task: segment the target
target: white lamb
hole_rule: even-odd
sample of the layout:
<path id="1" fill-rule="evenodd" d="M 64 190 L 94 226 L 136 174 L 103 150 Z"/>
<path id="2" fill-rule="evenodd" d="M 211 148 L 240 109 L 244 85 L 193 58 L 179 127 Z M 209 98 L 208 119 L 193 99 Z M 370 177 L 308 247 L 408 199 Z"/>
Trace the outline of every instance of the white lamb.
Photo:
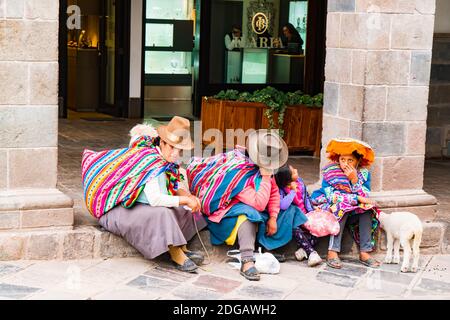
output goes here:
<path id="1" fill-rule="evenodd" d="M 412 247 L 413 255 L 413 262 L 411 270 L 413 272 L 417 272 L 420 255 L 419 249 L 422 237 L 423 229 L 422 223 L 418 217 L 412 213 L 408 212 L 396 212 L 389 214 L 381 212 L 379 218 L 381 224 L 381 228 L 385 230 L 387 239 L 387 252 L 384 262 L 390 264 L 390 263 L 399 264 L 400 262 L 400 245 L 401 243 L 404 253 L 403 262 L 401 268 L 401 272 L 408 272 L 409 270 L 411 254 L 411 247 L 410 240 L 414 238 Z M 394 256 L 391 254 L 394 249 Z"/>

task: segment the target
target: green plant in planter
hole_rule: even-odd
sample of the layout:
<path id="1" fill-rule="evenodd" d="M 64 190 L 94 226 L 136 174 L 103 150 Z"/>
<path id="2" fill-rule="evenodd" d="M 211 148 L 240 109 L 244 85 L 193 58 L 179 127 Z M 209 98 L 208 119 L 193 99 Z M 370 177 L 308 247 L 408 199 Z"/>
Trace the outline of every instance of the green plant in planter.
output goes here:
<path id="1" fill-rule="evenodd" d="M 265 114 L 269 122 L 269 129 L 275 129 L 275 123 L 273 117 L 273 113 L 278 113 L 278 122 L 279 132 L 282 137 L 284 136 L 284 131 L 282 128 L 284 120 L 285 111 L 288 105 L 305 105 L 309 107 L 323 107 L 323 94 L 320 94 L 313 96 L 308 95 L 299 90 L 298 91 L 285 93 L 269 86 L 251 93 L 247 92 L 240 93 L 236 90 L 223 90 L 213 97 L 213 98 L 221 100 L 229 100 L 247 102 L 256 102 L 265 104 L 268 108 Z"/>

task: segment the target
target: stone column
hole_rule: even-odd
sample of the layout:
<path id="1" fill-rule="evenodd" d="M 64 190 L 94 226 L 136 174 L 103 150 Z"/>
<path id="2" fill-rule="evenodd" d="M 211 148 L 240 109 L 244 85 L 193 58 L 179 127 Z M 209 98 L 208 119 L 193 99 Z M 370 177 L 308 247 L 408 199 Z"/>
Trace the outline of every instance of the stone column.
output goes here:
<path id="1" fill-rule="evenodd" d="M 326 79 L 324 93 L 324 108 L 322 166 L 326 162 L 324 149 L 332 137 L 348 136 L 367 141 L 376 151 L 376 161 L 372 168 L 372 194 L 383 208 L 413 207 L 425 218 L 433 218 L 436 199 L 423 191 L 424 162 L 427 110 L 434 22 L 435 0 L 328 0 L 327 30 Z"/>
<path id="2" fill-rule="evenodd" d="M 65 227 L 71 229 L 73 224 L 73 201 L 56 189 L 57 178 L 58 98 L 58 21 L 59 0 L 0 0 L 0 230 L 30 229 L 52 227 Z M 0 242 L 0 250 L 5 248 Z"/>

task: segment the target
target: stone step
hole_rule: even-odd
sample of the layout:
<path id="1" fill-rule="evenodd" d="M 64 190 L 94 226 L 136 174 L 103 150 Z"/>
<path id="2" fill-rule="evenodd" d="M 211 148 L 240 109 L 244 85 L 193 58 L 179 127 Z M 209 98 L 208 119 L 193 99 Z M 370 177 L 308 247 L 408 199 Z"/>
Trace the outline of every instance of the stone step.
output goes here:
<path id="1" fill-rule="evenodd" d="M 139 253 L 122 239 L 108 232 L 100 230 L 100 228 L 92 226 L 85 226 L 72 229 L 57 228 L 35 229 L 12 231 L 4 231 L 0 232 L 0 261 L 21 260 L 63 260 L 84 259 L 125 257 L 138 255 Z"/>
<path id="2" fill-rule="evenodd" d="M 106 258 L 121 258 L 141 255 L 124 240 L 96 226 L 83 226 L 70 230 L 62 228 L 54 228 L 19 231 L 0 231 L 0 261 L 25 260 L 64 260 Z M 428 254 L 442 253 L 442 246 L 446 225 L 441 222 L 424 222 L 424 234 L 421 246 L 422 252 Z M 226 252 L 232 248 L 226 245 L 216 246 L 211 245 L 209 231 L 203 230 L 199 232 L 200 238 L 196 235 L 189 245 L 192 250 L 204 251 L 202 241 L 212 260 L 221 261 L 226 259 Z M 347 231 L 343 237 L 342 255 L 357 255 L 357 248 Z M 317 250 L 322 255 L 326 255 L 328 243 L 328 237 L 324 237 L 319 240 Z M 292 242 L 279 250 L 289 256 L 293 256 L 298 247 Z M 383 252 L 386 248 L 384 233 L 379 234 L 378 250 Z"/>

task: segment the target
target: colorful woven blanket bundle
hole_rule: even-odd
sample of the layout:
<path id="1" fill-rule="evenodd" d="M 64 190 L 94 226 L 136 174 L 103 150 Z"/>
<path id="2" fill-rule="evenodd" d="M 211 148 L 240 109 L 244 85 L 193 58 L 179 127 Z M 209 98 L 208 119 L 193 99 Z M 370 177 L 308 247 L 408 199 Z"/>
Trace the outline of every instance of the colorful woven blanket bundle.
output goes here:
<path id="1" fill-rule="evenodd" d="M 126 207 L 131 207 L 135 202 L 142 191 L 148 179 L 155 177 L 164 172 L 168 175 L 170 181 L 168 190 L 173 195 L 177 190 L 180 177 L 178 165 L 165 161 L 154 146 L 153 142 L 154 140 L 147 137 L 143 137 L 139 139 L 129 148 L 96 152 L 89 150 L 84 150 L 82 158 L 82 178 L 85 201 L 87 207 L 90 213 L 98 219 L 107 212 L 116 206 L 120 204 Z"/>
<path id="2" fill-rule="evenodd" d="M 259 176 L 259 170 L 257 166 L 249 161 L 239 150 L 234 150 L 229 152 L 206 158 L 201 158 L 195 157 L 191 159 L 186 171 L 191 193 L 195 195 L 201 200 L 202 208 L 202 212 L 208 216 L 217 210 L 225 208 L 235 196 L 247 186 L 255 183 L 255 179 Z"/>

